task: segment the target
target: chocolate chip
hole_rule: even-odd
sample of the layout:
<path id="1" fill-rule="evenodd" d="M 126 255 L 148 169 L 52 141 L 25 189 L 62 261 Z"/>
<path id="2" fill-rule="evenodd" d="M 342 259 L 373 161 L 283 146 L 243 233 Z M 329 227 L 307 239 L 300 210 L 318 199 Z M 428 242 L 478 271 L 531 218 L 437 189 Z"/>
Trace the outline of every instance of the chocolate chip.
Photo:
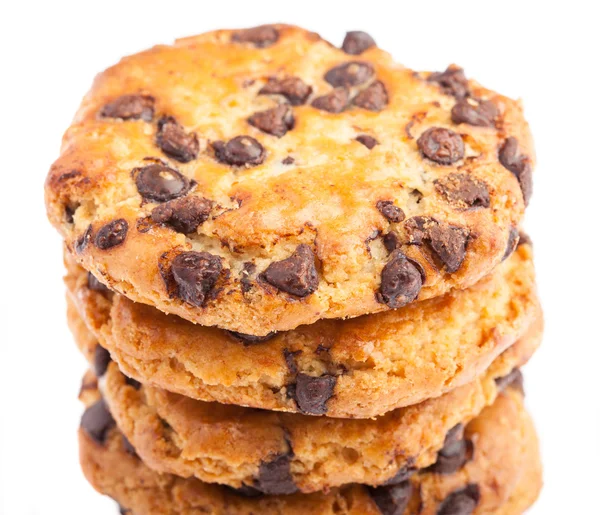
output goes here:
<path id="1" fill-rule="evenodd" d="M 238 136 L 225 143 L 221 141 L 216 141 L 212 143 L 217 160 L 224 163 L 236 166 L 255 166 L 260 164 L 264 161 L 266 153 L 262 145 L 254 138 L 247 136 Z"/>
<path id="2" fill-rule="evenodd" d="M 416 468 L 410 465 L 415 462 L 413 459 L 409 459 L 408 464 L 400 468 L 396 474 L 391 478 L 386 481 L 383 485 L 385 486 L 396 485 L 409 479 L 417 470 Z"/>
<path id="3" fill-rule="evenodd" d="M 305 414 L 320 415 L 327 413 L 327 401 L 333 396 L 337 378 L 331 375 L 324 375 L 317 377 L 310 376 L 303 373 L 299 373 L 296 378 L 295 389 L 295 401 L 300 411 Z"/>
<path id="4" fill-rule="evenodd" d="M 104 348 L 101 345 L 97 344 L 94 350 L 93 370 L 97 378 L 102 377 L 105 373 L 111 360 L 110 353 Z"/>
<path id="5" fill-rule="evenodd" d="M 502 261 L 506 260 L 516 249 L 520 243 L 520 238 L 518 229 L 515 227 L 510 227 L 509 234 L 506 248 L 505 253 L 503 256 Z"/>
<path id="6" fill-rule="evenodd" d="M 405 218 L 405 214 L 402 209 L 394 205 L 394 202 L 390 200 L 382 200 L 377 202 L 376 206 L 379 211 L 385 218 L 391 222 L 396 223 L 402 222 Z"/>
<path id="7" fill-rule="evenodd" d="M 523 232 L 519 232 L 519 235 L 517 247 L 521 245 L 527 245 L 532 246 L 533 244 L 531 238 L 527 234 Z"/>
<path id="8" fill-rule="evenodd" d="M 132 456 L 137 456 L 137 453 L 134 447 L 127 438 L 123 435 L 122 436 L 122 440 L 123 446 L 126 452 Z"/>
<path id="9" fill-rule="evenodd" d="M 116 424 L 103 399 L 101 399 L 86 409 L 82 416 L 80 426 L 93 440 L 100 444 L 105 444 L 107 433 Z"/>
<path id="10" fill-rule="evenodd" d="M 441 504 L 437 512 L 437 515 L 470 515 L 475 511 L 480 499 L 480 493 L 478 485 L 474 484 L 470 484 L 462 489 L 456 490 L 446 497 L 446 498 Z"/>
<path id="11" fill-rule="evenodd" d="M 381 111 L 388 103 L 388 95 L 385 87 L 381 81 L 376 81 L 358 94 L 354 98 L 352 102 L 354 105 L 371 111 Z"/>
<path id="12" fill-rule="evenodd" d="M 389 253 L 396 249 L 400 246 L 399 236 L 393 230 L 383 236 L 383 242 L 385 247 Z"/>
<path id="13" fill-rule="evenodd" d="M 207 252 L 201 252 L 189 251 L 178 254 L 172 261 L 170 270 L 176 287 L 175 294 L 184 301 L 194 306 L 202 306 L 206 300 L 207 296 L 214 286 L 222 270 L 222 263 L 220 258 Z"/>
<path id="14" fill-rule="evenodd" d="M 88 272 L 87 277 L 87 288 L 93 291 L 96 291 L 102 293 L 106 293 L 111 291 L 102 283 L 90 272 Z"/>
<path id="15" fill-rule="evenodd" d="M 94 242 L 96 247 L 102 250 L 106 250 L 122 244 L 126 238 L 128 230 L 128 222 L 124 219 L 117 219 L 101 227 L 96 234 Z"/>
<path id="16" fill-rule="evenodd" d="M 190 234 L 196 232 L 197 228 L 208 219 L 213 205 L 213 202 L 205 198 L 196 196 L 189 195 L 182 198 L 175 199 L 159 205 L 152 210 L 151 217 L 154 222 L 166 224 L 170 226 L 178 232 L 185 234 Z"/>
<path id="17" fill-rule="evenodd" d="M 288 156 L 282 160 L 282 164 L 286 165 L 290 165 L 294 163 L 295 161 L 295 160 L 292 156 Z"/>
<path id="18" fill-rule="evenodd" d="M 499 151 L 499 159 L 501 164 L 517 177 L 521 188 L 525 204 L 528 205 L 532 192 L 532 171 L 531 162 L 528 156 L 520 154 L 518 140 L 513 137 L 509 137 L 503 143 Z"/>
<path id="19" fill-rule="evenodd" d="M 259 497 L 265 495 L 261 491 L 253 487 L 243 484 L 241 487 L 237 488 L 226 486 L 227 490 L 232 492 L 243 497 L 250 498 L 254 498 Z"/>
<path id="20" fill-rule="evenodd" d="M 319 280 L 315 264 L 315 257 L 311 248 L 305 244 L 299 245 L 291 256 L 281 261 L 271 263 L 263 273 L 263 277 L 265 281 L 282 291 L 300 297 L 305 297 L 313 293 L 318 287 Z"/>
<path id="21" fill-rule="evenodd" d="M 473 442 L 462 437 L 464 428 L 462 424 L 456 424 L 447 434 L 445 439 L 443 448 L 438 453 L 437 459 L 435 463 L 426 469 L 427 472 L 439 474 L 452 474 L 461 469 L 468 461 L 472 459 L 473 453 Z"/>
<path id="22" fill-rule="evenodd" d="M 271 332 L 266 335 L 262 336 L 251 335 L 233 331 L 227 331 L 231 336 L 237 340 L 242 342 L 245 346 L 249 346 L 255 344 L 264 342 L 269 340 L 273 338 L 277 333 L 275 332 Z"/>
<path id="23" fill-rule="evenodd" d="M 291 351 L 285 347 L 283 350 L 283 354 L 286 365 L 291 374 L 295 376 L 298 372 L 298 368 L 296 362 L 296 356 L 302 355 L 302 350 Z M 295 390 L 293 396 L 295 396 Z M 291 386 L 293 385 L 288 385 Z M 295 384 L 294 387 L 295 389 Z"/>
<path id="24" fill-rule="evenodd" d="M 92 236 L 92 225 L 89 225 L 84 233 L 76 240 L 75 245 L 75 250 L 78 254 L 83 252 L 86 248 L 90 241 Z"/>
<path id="25" fill-rule="evenodd" d="M 248 118 L 248 123 L 253 126 L 266 133 L 279 137 L 283 136 L 294 127 L 294 118 L 292 110 L 287 104 L 282 104 L 273 108 L 258 112 Z"/>
<path id="26" fill-rule="evenodd" d="M 279 39 L 279 31 L 273 25 L 263 25 L 235 32 L 232 36 L 232 41 L 242 43 L 249 43 L 258 48 L 264 48 L 272 45 Z"/>
<path id="27" fill-rule="evenodd" d="M 74 221 L 74 216 L 76 209 L 75 207 L 69 205 L 65 205 L 64 210 L 65 217 L 65 221 L 71 225 Z"/>
<path id="28" fill-rule="evenodd" d="M 338 113 L 343 111 L 348 106 L 349 95 L 347 90 L 343 88 L 337 88 L 327 94 L 317 97 L 312 101 L 311 105 L 317 109 L 333 113 Z"/>
<path id="29" fill-rule="evenodd" d="M 366 62 L 356 61 L 351 61 L 339 65 L 327 71 L 324 77 L 325 81 L 334 87 L 349 87 L 361 85 L 370 79 L 374 73 L 372 65 Z"/>
<path id="30" fill-rule="evenodd" d="M 367 49 L 376 45 L 375 40 L 367 33 L 363 31 L 350 31 L 347 32 L 342 45 L 342 50 L 346 53 L 352 55 L 359 55 Z"/>
<path id="31" fill-rule="evenodd" d="M 312 87 L 303 82 L 299 77 L 287 77 L 283 79 L 269 78 L 267 83 L 262 88 L 259 92 L 259 94 L 272 94 L 284 96 L 292 105 L 296 106 L 304 104 L 312 92 Z"/>
<path id="32" fill-rule="evenodd" d="M 488 127 L 494 126 L 495 119 L 498 115 L 498 111 L 495 105 L 490 101 L 470 99 L 460 99 L 454 106 L 451 111 L 451 118 L 453 122 L 457 124 L 464 123 L 475 126 Z"/>
<path id="33" fill-rule="evenodd" d="M 362 144 L 370 150 L 380 143 L 373 137 L 365 134 L 362 134 L 358 136 L 357 135 L 356 140 Z"/>
<path id="34" fill-rule="evenodd" d="M 452 173 L 442 178 L 434 181 L 436 191 L 444 197 L 451 204 L 456 208 L 462 210 L 477 208 L 488 208 L 490 205 L 490 194 L 486 183 L 465 173 Z"/>
<path id="35" fill-rule="evenodd" d="M 271 461 L 261 463 L 259 467 L 259 472 L 255 485 L 258 490 L 269 495 L 282 495 L 295 493 L 297 489 L 292 477 L 290 469 L 291 457 L 289 454 L 282 454 L 277 456 Z"/>
<path id="36" fill-rule="evenodd" d="M 124 95 L 105 105 L 100 112 L 100 116 L 106 118 L 117 118 L 125 120 L 136 119 L 141 119 L 145 121 L 151 121 L 154 114 L 154 104 L 155 100 L 152 96 L 146 95 Z"/>
<path id="37" fill-rule="evenodd" d="M 382 271 L 380 288 L 376 295 L 377 301 L 387 305 L 393 309 L 401 307 L 415 300 L 420 292 L 423 282 L 422 273 L 413 261 L 409 260 L 400 250 L 394 250 L 391 254 L 389 259 Z"/>
<path id="38" fill-rule="evenodd" d="M 141 386 L 142 386 L 140 382 L 133 378 L 125 376 L 125 383 L 130 386 L 134 388 L 136 390 L 140 390 Z"/>
<path id="39" fill-rule="evenodd" d="M 499 391 L 503 391 L 509 387 L 514 388 L 524 394 L 524 385 L 523 376 L 521 372 L 518 368 L 514 368 L 510 373 L 505 376 L 501 377 L 495 379 L 496 386 Z"/>
<path id="40" fill-rule="evenodd" d="M 252 288 L 253 283 L 251 277 L 256 271 L 256 265 L 251 262 L 245 262 L 243 265 L 242 271 L 240 275 L 240 281 L 242 292 L 245 293 L 249 292 Z"/>
<path id="41" fill-rule="evenodd" d="M 382 515 L 402 515 L 404 514 L 412 495 L 412 486 L 409 480 L 394 485 L 374 487 L 369 486 L 367 487 L 369 494 L 377 506 Z"/>
<path id="42" fill-rule="evenodd" d="M 439 72 L 433 73 L 429 76 L 428 80 L 432 82 L 437 82 L 441 86 L 444 93 L 451 95 L 459 99 L 469 95 L 469 85 L 464 73 L 463 69 L 455 65 L 451 65 L 443 72 Z"/>
<path id="43" fill-rule="evenodd" d="M 438 222 L 435 218 L 418 216 L 410 219 L 405 222 L 405 227 L 409 236 L 409 244 L 421 245 L 425 244 L 433 254 L 441 263 L 445 267 L 447 272 L 452 273 L 458 270 L 462 264 L 466 255 L 466 249 L 469 233 L 466 229 L 448 224 L 443 222 Z"/>
<path id="44" fill-rule="evenodd" d="M 423 156 L 431 160 L 440 164 L 447 165 L 454 163 L 464 157 L 464 144 L 460 135 L 448 129 L 436 127 L 432 127 L 425 131 L 417 140 L 417 144 Z"/>
<path id="45" fill-rule="evenodd" d="M 191 187 L 191 182 L 177 170 L 162 164 L 157 163 L 134 169 L 133 173 L 138 191 L 144 200 L 149 201 L 164 202 L 187 194 Z"/>
<path id="46" fill-rule="evenodd" d="M 184 129 L 174 118 L 169 116 L 161 118 L 158 123 L 158 130 L 156 138 L 156 142 L 163 152 L 174 159 L 183 163 L 186 163 L 196 158 L 199 151 L 199 144 L 197 136 L 195 132 L 186 133 Z"/>

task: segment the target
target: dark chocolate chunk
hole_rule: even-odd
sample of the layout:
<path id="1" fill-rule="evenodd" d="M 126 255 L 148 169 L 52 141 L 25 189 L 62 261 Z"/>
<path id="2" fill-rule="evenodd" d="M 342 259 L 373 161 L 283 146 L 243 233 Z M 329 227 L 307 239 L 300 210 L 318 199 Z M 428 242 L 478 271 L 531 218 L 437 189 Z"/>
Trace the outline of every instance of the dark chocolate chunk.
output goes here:
<path id="1" fill-rule="evenodd" d="M 428 80 L 432 82 L 437 82 L 441 87 L 444 93 L 451 95 L 459 99 L 463 98 L 469 95 L 469 87 L 468 82 L 464 74 L 464 70 L 456 65 L 451 65 L 443 72 L 439 72 L 433 73 L 429 76 Z"/>
<path id="2" fill-rule="evenodd" d="M 305 244 L 300 244 L 290 257 L 278 262 L 271 263 L 263 273 L 263 277 L 265 281 L 282 291 L 300 297 L 305 297 L 313 293 L 318 287 L 318 274 L 315 265 L 315 257 L 311 248 Z"/>
<path id="3" fill-rule="evenodd" d="M 382 515 L 404 515 L 412 494 L 412 486 L 409 480 L 394 485 L 374 487 L 369 486 L 367 487 L 369 494 L 377 506 Z"/>
<path id="4" fill-rule="evenodd" d="M 295 160 L 292 156 L 288 156 L 282 160 L 282 164 L 286 165 L 290 165 L 294 163 L 295 161 Z"/>
<path id="5" fill-rule="evenodd" d="M 105 373 L 111 360 L 110 352 L 101 346 L 102 345 L 97 344 L 94 350 L 93 370 L 97 378 L 102 377 Z"/>
<path id="6" fill-rule="evenodd" d="M 470 484 L 462 489 L 456 490 L 446 497 L 438 509 L 437 515 L 470 515 L 475 511 L 480 499 L 480 493 L 478 485 L 474 484 Z"/>
<path id="7" fill-rule="evenodd" d="M 237 340 L 242 342 L 246 346 L 255 344 L 265 342 L 273 338 L 277 333 L 275 332 L 271 332 L 266 335 L 262 336 L 251 335 L 233 331 L 227 331 L 231 336 Z"/>
<path id="8" fill-rule="evenodd" d="M 423 277 L 420 269 L 399 250 L 393 250 L 390 257 L 383 269 L 381 275 L 381 284 L 376 296 L 378 302 L 385 304 L 394 309 L 401 307 L 415 300 L 420 292 L 423 282 Z"/>
<path id="9" fill-rule="evenodd" d="M 128 439 L 123 435 L 122 436 L 122 440 L 123 446 L 126 452 L 132 456 L 136 457 L 137 453 L 134 447 Z"/>
<path id="10" fill-rule="evenodd" d="M 367 33 L 363 31 L 350 31 L 347 32 L 342 45 L 342 50 L 346 53 L 352 55 L 359 55 L 367 49 L 376 45 L 375 40 Z"/>
<path id="11" fill-rule="evenodd" d="M 391 222 L 396 223 L 402 222 L 405 218 L 405 214 L 402 209 L 394 205 L 394 202 L 390 200 L 382 200 L 377 202 L 376 206 L 379 211 L 385 218 Z"/>
<path id="12" fill-rule="evenodd" d="M 364 134 L 362 134 L 358 136 L 357 135 L 356 140 L 362 144 L 370 150 L 374 148 L 375 146 L 379 144 L 379 143 L 374 137 Z"/>
<path id="13" fill-rule="evenodd" d="M 151 213 L 152 220 L 157 223 L 167 224 L 178 232 L 185 234 L 190 234 L 196 232 L 197 228 L 208 219 L 213 205 L 213 202 L 205 198 L 196 196 L 189 195 L 184 197 L 172 200 L 162 204 L 154 208 Z"/>
<path id="14" fill-rule="evenodd" d="M 115 422 L 106 405 L 103 399 L 101 399 L 87 408 L 82 416 L 80 426 L 93 440 L 100 444 L 105 444 L 107 434 L 110 429 L 115 426 Z"/>
<path id="15" fill-rule="evenodd" d="M 117 118 L 125 120 L 130 120 L 141 119 L 145 121 L 151 121 L 154 114 L 154 97 L 147 95 L 124 95 L 103 106 L 100 112 L 100 116 L 104 118 Z"/>
<path id="16" fill-rule="evenodd" d="M 75 250 L 78 254 L 84 251 L 89 243 L 91 239 L 92 235 L 92 225 L 89 225 L 84 233 L 76 240 L 75 245 Z"/>
<path id="17" fill-rule="evenodd" d="M 301 355 L 303 351 L 299 350 L 295 351 L 291 351 L 285 347 L 283 350 L 283 354 L 286 365 L 291 374 L 295 376 L 298 372 L 298 368 L 296 362 L 296 356 Z M 295 396 L 295 391 L 294 394 Z"/>
<path id="18" fill-rule="evenodd" d="M 374 73 L 374 69 L 370 63 L 358 61 L 351 61 L 339 65 L 327 71 L 324 77 L 325 81 L 334 87 L 349 87 L 361 85 L 370 79 Z"/>
<path id="19" fill-rule="evenodd" d="M 349 98 L 348 91 L 344 88 L 337 88 L 329 93 L 316 98 L 312 101 L 311 105 L 317 109 L 333 113 L 340 113 L 347 107 Z"/>
<path id="20" fill-rule="evenodd" d="M 268 495 L 282 495 L 296 493 L 297 487 L 294 482 L 290 470 L 291 454 L 281 454 L 270 461 L 261 463 L 259 467 L 259 473 L 255 485 L 256 489 Z"/>
<path id="21" fill-rule="evenodd" d="M 279 31 L 272 25 L 263 25 L 239 31 L 233 33 L 232 37 L 232 41 L 242 43 L 249 43 L 258 48 L 264 48 L 272 45 L 279 39 Z"/>
<path id="22" fill-rule="evenodd" d="M 381 81 L 376 81 L 356 95 L 352 101 L 353 105 L 372 111 L 381 111 L 388 103 L 388 96 L 387 91 L 384 85 Z"/>
<path id="23" fill-rule="evenodd" d="M 177 255 L 172 261 L 170 270 L 176 287 L 175 294 L 184 301 L 194 306 L 201 307 L 217 281 L 222 270 L 222 262 L 219 257 L 206 252 L 187 251 Z"/>
<path id="24" fill-rule="evenodd" d="M 466 99 L 460 99 L 454 106 L 451 111 L 451 118 L 453 122 L 457 124 L 464 123 L 475 126 L 488 127 L 494 127 L 495 118 L 499 115 L 498 110 L 493 102 L 484 100 Z"/>
<path id="25" fill-rule="evenodd" d="M 248 123 L 253 126 L 266 133 L 275 136 L 280 137 L 284 136 L 287 132 L 293 128 L 294 124 L 294 118 L 292 110 L 287 104 L 281 104 L 273 108 L 258 112 L 248 118 Z"/>
<path id="26" fill-rule="evenodd" d="M 464 428 L 462 424 L 456 424 L 447 434 L 445 439 L 443 448 L 438 453 L 437 459 L 435 463 L 426 469 L 429 472 L 439 474 L 452 474 L 461 469 L 473 456 L 473 442 L 462 437 Z"/>
<path id="27" fill-rule="evenodd" d="M 516 138 L 510 136 L 503 143 L 499 151 L 499 159 L 501 164 L 517 177 L 521 188 L 525 204 L 528 205 L 532 192 L 532 170 L 531 161 L 528 156 L 522 155 L 519 150 L 519 144 Z"/>
<path id="28" fill-rule="evenodd" d="M 414 466 L 406 465 L 399 469 L 397 473 L 391 478 L 386 481 L 383 485 L 387 486 L 392 485 L 396 485 L 405 481 L 411 477 L 417 470 Z M 409 464 L 413 462 L 413 460 L 409 460 Z"/>
<path id="29" fill-rule="evenodd" d="M 237 136 L 226 143 L 221 141 L 216 141 L 212 143 L 217 160 L 224 163 L 235 166 L 255 166 L 260 164 L 264 161 L 266 154 L 264 147 L 254 138 L 247 136 Z"/>
<path id="30" fill-rule="evenodd" d="M 240 275 L 240 281 L 242 292 L 245 293 L 249 292 L 252 288 L 253 283 L 251 277 L 256 271 L 256 265 L 251 262 L 244 262 L 242 271 Z"/>
<path id="31" fill-rule="evenodd" d="M 162 117 L 158 123 L 158 130 L 156 138 L 156 142 L 163 152 L 174 159 L 183 163 L 186 163 L 196 158 L 199 151 L 199 144 L 197 136 L 194 132 L 187 133 L 183 127 L 172 117 Z"/>
<path id="32" fill-rule="evenodd" d="M 465 173 L 451 173 L 444 177 L 434 181 L 436 191 L 444 197 L 452 205 L 456 208 L 462 210 L 478 208 L 488 208 L 490 205 L 490 197 L 489 190 L 486 183 Z"/>
<path id="33" fill-rule="evenodd" d="M 464 156 L 464 144 L 462 139 L 459 134 L 447 129 L 438 127 L 432 127 L 425 131 L 417 140 L 417 144 L 423 156 L 437 163 L 444 165 L 449 165 L 463 158 Z"/>
<path id="34" fill-rule="evenodd" d="M 87 285 L 88 289 L 102 293 L 110 292 L 110 290 L 102 283 L 90 272 L 88 272 L 87 277 Z"/>
<path id="35" fill-rule="evenodd" d="M 163 164 L 154 163 L 143 167 L 134 169 L 133 173 L 138 191 L 145 201 L 165 202 L 182 196 L 188 193 L 192 185 L 189 179 L 176 170 Z"/>
<path id="36" fill-rule="evenodd" d="M 390 253 L 396 249 L 399 248 L 400 244 L 399 238 L 397 232 L 391 231 L 383 236 L 383 242 L 385 247 L 388 251 Z"/>
<path id="37" fill-rule="evenodd" d="M 101 227 L 96 234 L 94 242 L 96 247 L 101 250 L 106 250 L 122 244 L 126 238 L 128 230 L 128 222 L 124 219 L 116 219 Z"/>
<path id="38" fill-rule="evenodd" d="M 298 373 L 295 385 L 295 400 L 300 411 L 305 414 L 320 415 L 327 413 L 327 401 L 333 396 L 337 378 L 331 375 L 324 375 L 316 377 L 310 376 L 303 373 Z"/>
<path id="39" fill-rule="evenodd" d="M 516 249 L 520 243 L 520 237 L 518 229 L 515 227 L 511 227 L 509 231 L 508 241 L 505 252 L 503 256 L 502 261 L 506 260 Z"/>
<path id="40" fill-rule="evenodd" d="M 495 381 L 497 387 L 500 392 L 508 388 L 514 388 L 524 394 L 523 376 L 519 368 L 515 368 L 508 374 L 502 377 L 496 378 Z"/>
<path id="41" fill-rule="evenodd" d="M 436 258 L 440 261 L 442 266 L 445 266 L 447 272 L 452 273 L 457 271 L 460 267 L 465 259 L 469 233 L 467 229 L 451 225 L 443 222 L 438 222 L 435 218 L 418 216 L 410 219 L 405 222 L 405 227 L 409 236 L 409 244 L 426 245 Z"/>
<path id="42" fill-rule="evenodd" d="M 299 77 L 287 77 L 283 79 L 271 78 L 268 81 L 259 92 L 259 94 L 274 94 L 284 96 L 291 104 L 295 106 L 304 104 L 312 92 L 312 87 L 303 82 Z"/>

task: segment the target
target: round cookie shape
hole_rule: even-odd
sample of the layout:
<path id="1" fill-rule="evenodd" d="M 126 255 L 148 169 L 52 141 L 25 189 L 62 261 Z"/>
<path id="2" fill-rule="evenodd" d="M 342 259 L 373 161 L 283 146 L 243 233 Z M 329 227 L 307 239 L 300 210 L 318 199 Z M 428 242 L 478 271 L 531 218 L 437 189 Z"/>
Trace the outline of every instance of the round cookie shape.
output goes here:
<path id="1" fill-rule="evenodd" d="M 115 363 L 111 363 L 99 381 L 104 400 L 120 428 L 146 464 L 160 472 L 171 473 L 185 477 L 194 476 L 206 482 L 216 482 L 237 488 L 253 486 L 268 494 L 283 493 L 263 481 L 265 474 L 275 467 L 286 482 L 276 487 L 290 491 L 312 492 L 355 482 L 380 485 L 411 474 L 414 470 L 429 467 L 441 475 L 460 469 L 476 452 L 470 442 L 462 443 L 462 428 L 509 386 L 519 387 L 520 374 L 514 370 L 526 362 L 539 344 L 540 334 L 533 334 L 518 342 L 498 357 L 483 376 L 440 397 L 412 406 L 392 411 L 377 419 L 339 419 L 273 412 L 237 406 L 202 402 L 139 383 L 122 374 Z"/>
<path id="2" fill-rule="evenodd" d="M 83 473 L 96 490 L 115 499 L 121 506 L 122 513 L 133 515 L 166 514 L 194 515 L 204 513 L 219 515 L 226 513 L 230 515 L 255 513 L 268 514 L 300 514 L 331 515 L 335 514 L 376 515 L 395 513 L 420 513 L 424 515 L 438 515 L 442 506 L 449 506 L 457 496 L 465 496 L 476 501 L 472 514 L 499 513 L 506 515 L 519 515 L 536 499 L 541 487 L 541 470 L 537 437 L 531 421 L 524 409 L 521 394 L 515 390 L 507 390 L 464 429 L 465 438 L 476 441 L 479 452 L 461 469 L 451 474 L 442 475 L 425 470 L 392 484 L 376 487 L 353 485 L 310 494 L 265 495 L 253 489 L 235 489 L 213 484 L 204 483 L 194 478 L 185 478 L 155 472 L 144 463 L 127 444 L 127 440 L 114 428 L 108 429 L 106 440 L 99 442 L 90 437 L 84 428 L 79 430 L 80 454 Z"/>
<path id="3" fill-rule="evenodd" d="M 541 316 L 536 292 L 531 246 L 523 243 L 490 275 L 466 290 L 457 290 L 434 299 L 412 304 L 400 309 L 348 320 L 324 320 L 289 331 L 258 337 L 195 325 L 174 316 L 162 314 L 152 307 L 132 302 L 123 296 L 93 289 L 97 282 L 67 256 L 69 317 L 76 333 L 81 333 L 76 326 L 80 315 L 103 347 L 107 349 L 126 375 L 142 382 L 200 400 L 239 404 L 266 409 L 336 417 L 367 418 L 438 396 L 472 380 L 483 372 L 494 359 L 530 329 Z"/>
<path id="4" fill-rule="evenodd" d="M 352 32 L 341 49 L 302 29 L 282 24 L 246 30 L 222 30 L 176 41 L 123 59 L 97 77 L 64 138 L 61 155 L 51 167 L 45 186 L 48 215 L 77 261 L 105 284 L 131 299 L 200 324 L 260 336 L 328 318 L 352 317 L 382 311 L 472 285 L 499 264 L 508 245 L 511 228 L 518 226 L 531 191 L 532 143 L 520 104 L 469 81 L 454 67 L 440 74 L 416 73 L 397 64 L 366 35 Z M 194 273 L 176 287 L 172 281 L 173 260 L 187 252 L 205 253 L 220 261 L 220 271 L 207 283 Z M 174 202 L 201 198 L 211 209 L 189 224 L 169 223 L 171 219 L 151 214 L 166 202 Z M 390 202 L 404 213 L 403 220 L 381 214 L 380 202 Z M 171 218 L 185 218 L 185 203 L 169 205 Z M 401 283 L 407 276 L 411 279 L 403 294 L 389 294 L 391 284 Z M 273 267 L 287 270 L 286 282 L 268 280 Z M 400 253 L 407 258 L 402 267 L 390 266 Z M 186 295 L 197 288 L 202 295 Z"/>

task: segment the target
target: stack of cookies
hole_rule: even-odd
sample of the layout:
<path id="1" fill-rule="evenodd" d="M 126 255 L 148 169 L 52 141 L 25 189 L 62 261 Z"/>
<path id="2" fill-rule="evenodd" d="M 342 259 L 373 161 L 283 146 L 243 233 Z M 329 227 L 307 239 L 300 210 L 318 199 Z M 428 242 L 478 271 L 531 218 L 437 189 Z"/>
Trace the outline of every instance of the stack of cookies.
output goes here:
<path id="1" fill-rule="evenodd" d="M 61 155 L 52 167 L 45 186 L 49 218 L 65 240 L 69 324 L 90 366 L 79 395 L 86 407 L 79 432 L 81 464 L 88 482 L 131 514 L 521 514 L 535 499 L 542 483 L 535 430 L 524 408 L 520 368 L 539 346 L 543 321 L 536 293 L 531 244 L 519 229 L 531 192 L 533 147 L 520 104 L 468 80 L 457 65 L 438 73 L 416 72 L 397 64 L 364 32 L 349 32 L 340 49 L 304 29 L 280 24 L 243 30 L 222 30 L 177 41 L 127 58 L 98 76 L 65 136 Z"/>

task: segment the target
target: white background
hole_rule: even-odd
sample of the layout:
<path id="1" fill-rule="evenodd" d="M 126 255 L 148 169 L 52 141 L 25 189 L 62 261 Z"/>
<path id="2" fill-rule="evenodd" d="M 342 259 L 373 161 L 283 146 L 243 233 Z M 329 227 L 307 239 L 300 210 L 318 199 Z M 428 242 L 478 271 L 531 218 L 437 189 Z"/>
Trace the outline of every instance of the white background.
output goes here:
<path id="1" fill-rule="evenodd" d="M 125 55 L 175 38 L 218 28 L 233 28 L 280 21 L 303 25 L 339 45 L 346 30 L 366 30 L 401 63 L 420 70 L 442 70 L 451 62 L 459 63 L 479 82 L 506 95 L 523 98 L 537 145 L 538 162 L 533 196 L 525 224 L 534 241 L 539 285 L 547 320 L 544 346 L 526 369 L 527 402 L 535 418 L 543 445 L 546 487 L 532 514 L 599 513 L 600 413 L 598 370 L 600 354 L 598 279 L 600 256 L 598 206 L 600 202 L 600 128 L 597 17 L 591 12 L 592 1 L 547 2 L 376 1 L 209 1 L 101 1 L 2 2 L 0 17 L 0 247 L 0 422 L 0 512 L 4 514 L 116 514 L 115 504 L 92 491 L 79 472 L 75 434 L 81 411 L 76 395 L 85 366 L 72 341 L 65 322 L 60 239 L 44 218 L 43 183 L 48 168 L 58 154 L 60 139 L 95 74 Z"/>

